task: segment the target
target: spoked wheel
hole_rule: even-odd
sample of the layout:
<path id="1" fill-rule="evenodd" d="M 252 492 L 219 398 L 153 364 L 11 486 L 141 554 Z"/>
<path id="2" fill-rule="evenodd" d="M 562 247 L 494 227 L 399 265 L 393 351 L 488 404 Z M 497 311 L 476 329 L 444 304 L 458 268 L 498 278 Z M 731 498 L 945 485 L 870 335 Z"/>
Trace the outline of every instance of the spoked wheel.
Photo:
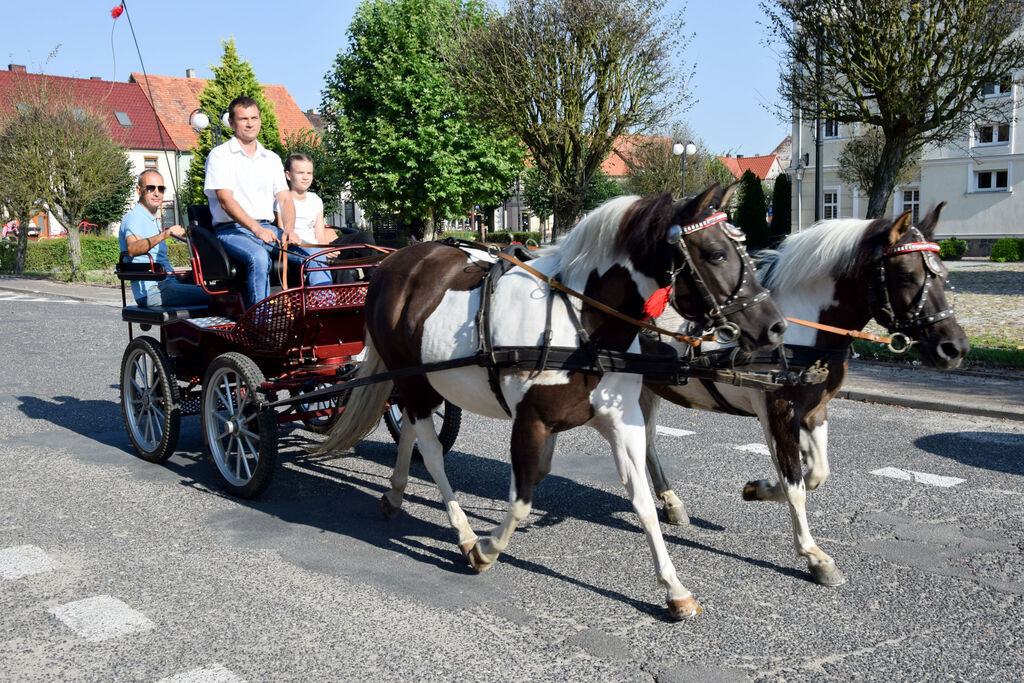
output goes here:
<path id="1" fill-rule="evenodd" d="M 169 358 L 159 342 L 151 337 L 140 336 L 132 340 L 127 347 L 122 358 L 120 388 L 123 419 L 130 439 L 140 457 L 150 462 L 161 463 L 172 454 L 178 441 L 181 415 L 177 383 Z"/>
<path id="2" fill-rule="evenodd" d="M 262 370 L 250 359 L 241 353 L 229 352 L 219 356 L 210 364 L 203 382 L 201 402 L 202 427 L 208 454 L 216 468 L 225 490 L 234 495 L 244 498 L 253 498 L 261 493 L 270 482 L 277 455 L 277 434 L 276 415 L 273 410 L 259 410 L 259 403 L 267 398 L 266 392 L 259 387 L 265 379 Z"/>
<path id="3" fill-rule="evenodd" d="M 433 413 L 434 428 L 442 445 L 443 453 L 449 452 L 453 446 L 460 429 L 462 409 L 446 400 Z M 390 434 L 395 442 L 399 441 L 402 424 L 402 406 L 395 401 L 390 401 L 387 406 L 384 413 L 384 421 Z M 413 456 L 421 457 L 418 445 L 414 445 Z"/>
<path id="4" fill-rule="evenodd" d="M 332 414 L 328 415 L 306 418 L 301 421 L 305 428 L 317 434 L 326 434 L 338 423 L 351 391 L 345 391 L 344 393 L 328 398 L 306 403 L 300 403 L 296 405 L 297 411 L 301 413 L 317 411 L 325 411 L 330 410 Z M 357 367 L 352 367 L 350 370 L 340 375 L 339 382 L 350 378 L 357 371 Z M 315 391 L 331 386 L 329 383 L 319 383 L 306 391 Z"/>

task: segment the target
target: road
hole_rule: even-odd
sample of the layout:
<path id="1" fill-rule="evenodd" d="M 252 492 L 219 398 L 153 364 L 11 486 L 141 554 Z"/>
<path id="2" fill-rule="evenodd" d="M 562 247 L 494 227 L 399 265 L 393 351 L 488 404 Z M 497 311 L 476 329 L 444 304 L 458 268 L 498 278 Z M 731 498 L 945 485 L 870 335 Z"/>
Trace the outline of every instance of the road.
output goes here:
<path id="1" fill-rule="evenodd" d="M 382 427 L 358 447 L 355 457 L 327 460 L 304 455 L 309 435 L 297 429 L 282 435 L 283 463 L 263 498 L 248 503 L 220 494 L 203 453 L 197 417 L 185 418 L 179 452 L 161 467 L 134 458 L 121 421 L 116 378 L 127 335 L 115 307 L 60 298 L 0 293 L 0 580 L 0 680 L 258 681 L 355 679 L 717 681 L 850 679 L 993 680 L 1020 677 L 1024 662 L 1024 423 L 841 401 L 832 402 L 830 481 L 808 497 L 810 525 L 821 547 L 836 559 L 848 582 L 835 589 L 814 585 L 793 550 L 787 510 L 779 505 L 741 501 L 742 483 L 771 472 L 756 421 L 666 407 L 659 424 L 693 434 L 658 436 L 664 462 L 693 518 L 691 527 L 662 527 L 680 577 L 706 608 L 697 620 L 669 622 L 645 542 L 602 439 L 592 430 L 576 430 L 561 439 L 552 475 L 536 489 L 537 504 L 494 569 L 476 576 L 460 557 L 435 490 L 421 464 L 415 464 L 404 512 L 392 522 L 381 518 L 376 502 L 386 487 L 395 448 Z M 507 488 L 508 424 L 467 416 L 447 469 L 474 528 L 483 532 L 501 520 Z"/>

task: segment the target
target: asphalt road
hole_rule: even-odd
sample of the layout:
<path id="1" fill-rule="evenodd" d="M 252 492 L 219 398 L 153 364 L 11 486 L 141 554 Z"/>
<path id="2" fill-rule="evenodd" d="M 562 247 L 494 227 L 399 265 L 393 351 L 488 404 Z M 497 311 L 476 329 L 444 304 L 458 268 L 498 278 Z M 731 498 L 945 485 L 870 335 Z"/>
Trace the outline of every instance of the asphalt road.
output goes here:
<path id="1" fill-rule="evenodd" d="M 116 381 L 127 334 L 114 307 L 47 297 L 0 296 L 0 680 L 180 680 L 184 681 L 361 679 L 510 680 L 1003 680 L 1021 677 L 1024 657 L 1024 423 L 841 401 L 832 402 L 830 481 L 809 496 L 810 525 L 821 547 L 836 559 L 848 582 L 836 589 L 814 585 L 794 551 L 785 507 L 740 500 L 742 484 L 771 472 L 756 421 L 666 407 L 659 423 L 694 434 L 658 437 L 664 463 L 693 519 L 691 527 L 662 526 L 680 577 L 706 609 L 695 621 L 669 622 L 645 542 L 601 437 L 580 429 L 561 438 L 552 475 L 536 489 L 537 504 L 494 569 L 477 576 L 464 564 L 435 490 L 421 465 L 415 464 L 403 514 L 389 523 L 377 511 L 396 450 L 382 427 L 360 446 L 355 457 L 323 461 L 303 454 L 310 435 L 295 429 L 283 435 L 284 461 L 264 497 L 247 503 L 220 494 L 204 457 L 197 417 L 185 418 L 179 452 L 161 467 L 134 458 L 121 421 Z M 473 526 L 482 533 L 501 520 L 508 483 L 508 424 L 468 416 L 446 467 Z"/>

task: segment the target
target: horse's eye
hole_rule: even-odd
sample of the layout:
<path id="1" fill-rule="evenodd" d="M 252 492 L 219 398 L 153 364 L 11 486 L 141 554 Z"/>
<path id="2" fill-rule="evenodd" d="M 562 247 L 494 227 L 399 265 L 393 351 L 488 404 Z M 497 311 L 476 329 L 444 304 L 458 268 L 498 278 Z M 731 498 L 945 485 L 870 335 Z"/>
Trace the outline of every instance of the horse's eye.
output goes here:
<path id="1" fill-rule="evenodd" d="M 719 264 L 724 262 L 728 259 L 724 250 L 717 250 L 712 252 L 709 256 L 709 260 L 713 263 Z"/>

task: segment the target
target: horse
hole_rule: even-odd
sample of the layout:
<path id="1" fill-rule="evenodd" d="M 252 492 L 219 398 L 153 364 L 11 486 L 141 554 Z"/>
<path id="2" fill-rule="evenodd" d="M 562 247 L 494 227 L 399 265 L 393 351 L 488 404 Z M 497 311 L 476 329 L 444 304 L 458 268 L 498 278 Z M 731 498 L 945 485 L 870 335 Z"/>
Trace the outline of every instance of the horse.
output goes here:
<path id="1" fill-rule="evenodd" d="M 969 343 L 942 291 L 948 273 L 937 254 L 939 248 L 931 240 L 944 203 L 940 204 L 913 228 L 909 211 L 893 220 L 834 219 L 818 222 L 807 230 L 787 237 L 776 251 L 758 252 L 760 278 L 786 315 L 847 330 L 861 330 L 872 317 L 892 333 L 910 336 L 930 366 L 945 369 L 957 367 L 969 350 Z M 782 502 L 789 504 L 797 555 L 806 558 L 813 581 L 826 586 L 841 585 L 845 579 L 833 560 L 817 546 L 808 528 L 804 491 L 818 488 L 830 474 L 827 452 L 828 403 L 840 389 L 846 375 L 852 337 L 793 324 L 785 334 L 785 345 L 803 352 L 806 366 L 818 359 L 830 359 L 826 383 L 789 386 L 771 392 L 702 380 L 671 386 L 646 383 L 640 400 L 646 423 L 648 467 L 657 497 L 663 501 L 666 518 L 670 524 L 689 524 L 686 509 L 670 487 L 660 463 L 654 441 L 659 397 L 685 407 L 755 417 L 761 422 L 779 481 L 748 481 L 743 490 L 743 499 Z M 672 330 L 684 322 L 663 317 L 658 323 Z M 801 473 L 801 458 L 808 471 Z"/>
<path id="2" fill-rule="evenodd" d="M 711 320 L 730 336 L 738 329 L 742 348 L 775 347 L 787 325 L 755 277 L 738 232 L 718 209 L 733 191 L 713 186 L 691 200 L 675 202 L 668 193 L 655 198 L 616 197 L 588 213 L 557 245 L 542 250 L 530 264 L 545 281 L 516 265 L 494 283 L 484 277 L 496 259 L 484 251 L 464 250 L 437 242 L 415 244 L 390 255 L 376 270 L 366 298 L 366 354 L 358 376 L 471 357 L 488 338 L 495 348 L 556 346 L 590 353 L 594 348 L 633 353 L 639 351 L 638 326 L 612 314 L 640 318 L 646 301 L 658 290 L 668 290 L 668 302 L 687 320 Z M 395 471 L 380 504 L 385 515 L 393 518 L 401 506 L 415 439 L 427 469 L 440 491 L 463 554 L 478 573 L 490 568 L 507 545 L 516 526 L 530 511 L 544 445 L 551 434 L 587 424 L 608 439 L 615 462 L 649 542 L 658 581 L 665 587 L 669 612 L 675 620 L 701 613 L 701 606 L 679 580 L 664 543 L 644 470 L 644 431 L 638 402 L 643 376 L 631 372 L 567 369 L 490 369 L 476 364 L 393 379 L 404 410 Z M 482 540 L 472 531 L 447 479 L 430 413 L 445 399 L 485 417 L 512 420 L 510 504 L 501 524 Z M 339 422 L 321 450 L 348 450 L 379 423 L 382 406 L 391 392 L 391 381 L 353 388 Z M 601 307 L 557 295 L 548 278 L 611 308 L 609 313 Z M 489 296 L 489 313 L 480 317 L 482 300 Z"/>

